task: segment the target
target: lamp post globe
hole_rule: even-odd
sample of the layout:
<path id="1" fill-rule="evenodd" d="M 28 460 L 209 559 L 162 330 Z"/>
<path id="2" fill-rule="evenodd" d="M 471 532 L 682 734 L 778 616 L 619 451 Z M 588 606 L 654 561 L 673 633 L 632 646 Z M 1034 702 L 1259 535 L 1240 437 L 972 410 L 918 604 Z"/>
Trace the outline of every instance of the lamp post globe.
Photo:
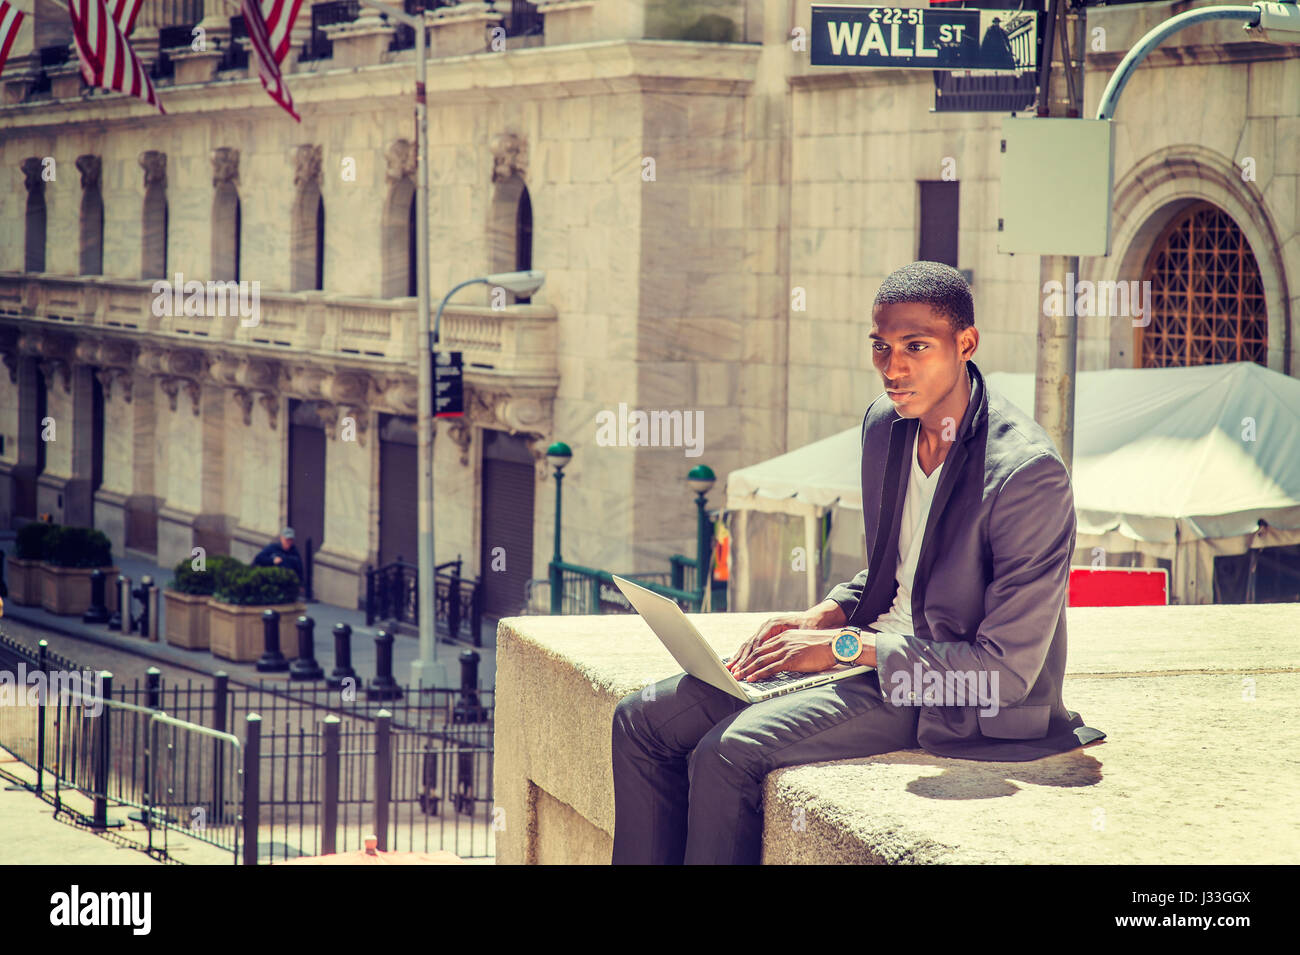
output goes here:
<path id="1" fill-rule="evenodd" d="M 698 465 L 691 469 L 687 476 L 687 481 L 690 488 L 699 494 L 706 494 L 712 488 L 716 481 L 716 477 L 711 468 L 706 465 Z"/>
<path id="2" fill-rule="evenodd" d="M 557 474 L 562 471 L 572 457 L 572 452 L 568 445 L 563 442 L 556 442 L 547 448 L 546 457 L 548 464 L 556 470 Z"/>

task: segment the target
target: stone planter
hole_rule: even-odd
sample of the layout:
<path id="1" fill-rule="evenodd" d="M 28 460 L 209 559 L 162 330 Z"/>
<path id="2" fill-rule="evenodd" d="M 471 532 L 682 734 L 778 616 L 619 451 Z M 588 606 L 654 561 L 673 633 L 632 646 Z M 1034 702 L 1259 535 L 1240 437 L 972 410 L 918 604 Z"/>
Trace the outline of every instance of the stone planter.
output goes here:
<path id="1" fill-rule="evenodd" d="M 280 649 L 286 659 L 292 661 L 297 655 L 298 645 L 296 621 L 306 610 L 305 602 L 266 606 L 243 606 L 227 604 L 210 598 L 208 608 L 208 628 L 209 648 L 214 656 L 238 662 L 256 662 L 265 650 L 264 643 L 262 617 L 264 611 L 270 609 L 280 613 Z"/>
<path id="2" fill-rule="evenodd" d="M 6 581 L 9 591 L 9 598 L 14 604 L 22 606 L 39 606 L 42 601 L 42 562 L 38 560 L 23 560 L 7 556 L 5 564 Z"/>
<path id="3" fill-rule="evenodd" d="M 117 609 L 116 581 L 119 573 L 119 567 L 85 568 L 59 567 L 42 561 L 40 565 L 41 583 L 40 605 L 46 610 L 57 615 L 82 615 L 91 605 L 91 575 L 97 568 L 105 575 L 105 603 L 110 615 Z"/>
<path id="4" fill-rule="evenodd" d="M 163 592 L 164 608 L 165 640 L 169 645 L 192 649 L 209 649 L 210 643 L 208 626 L 210 595 L 191 595 L 165 588 Z"/>

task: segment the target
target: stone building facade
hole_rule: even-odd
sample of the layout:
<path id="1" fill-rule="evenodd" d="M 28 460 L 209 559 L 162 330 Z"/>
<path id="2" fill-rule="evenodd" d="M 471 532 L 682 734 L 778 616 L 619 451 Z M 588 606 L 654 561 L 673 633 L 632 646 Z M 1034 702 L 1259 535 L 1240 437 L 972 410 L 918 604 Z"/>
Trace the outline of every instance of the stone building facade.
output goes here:
<path id="1" fill-rule="evenodd" d="M 574 448 L 564 484 L 564 558 L 613 570 L 664 570 L 669 553 L 693 553 L 694 507 L 685 472 L 702 462 L 717 472 L 716 505 L 727 473 L 855 425 L 880 387 L 868 350 L 869 304 L 881 278 L 922 254 L 947 257 L 972 277 L 984 370 L 1033 371 L 1041 298 L 1038 259 L 997 254 L 1000 114 L 934 112 L 930 72 L 811 68 L 796 31 L 810 22 L 807 0 L 672 4 L 635 0 L 549 0 L 505 13 L 479 2 L 429 11 L 429 282 L 434 303 L 463 279 L 527 266 L 546 271 L 546 284 L 526 303 L 479 284 L 460 292 L 444 313 L 440 347 L 465 355 L 466 416 L 438 421 L 434 455 L 438 561 L 464 555 L 470 573 L 488 577 L 487 556 L 507 544 L 503 613 L 526 579 L 546 576 L 555 512 L 543 451 L 557 439 Z M 82 91 L 76 68 L 41 50 L 68 45 L 61 7 L 40 0 L 0 80 L 0 357 L 0 519 L 16 523 L 40 513 L 105 529 L 116 544 L 172 564 L 197 545 L 247 558 L 288 519 L 312 531 L 317 596 L 352 606 L 362 593 L 362 568 L 413 554 L 417 318 L 411 272 L 415 175 L 412 50 L 374 14 L 312 29 L 314 4 L 305 2 L 287 69 L 300 125 L 266 97 L 252 65 L 241 65 L 225 5 L 190 0 L 146 1 L 134 46 L 158 70 L 165 117 L 134 99 Z M 1080 322 L 1079 369 L 1248 359 L 1296 375 L 1300 271 L 1300 49 L 1246 40 L 1235 25 L 1211 24 L 1176 35 L 1135 74 L 1119 107 L 1112 255 L 1081 260 L 1081 279 L 1156 281 L 1157 320 L 1140 334 L 1126 316 Z M 1090 9 L 1084 116 L 1091 114 L 1118 59 L 1153 24 L 1196 3 Z M 702 412 L 703 454 L 688 457 L 683 447 L 606 447 L 597 441 L 596 415 L 621 408 Z M 153 283 L 181 278 L 261 283 L 257 325 L 238 315 L 167 314 Z M 175 26 L 205 28 L 205 51 L 177 45 Z"/>

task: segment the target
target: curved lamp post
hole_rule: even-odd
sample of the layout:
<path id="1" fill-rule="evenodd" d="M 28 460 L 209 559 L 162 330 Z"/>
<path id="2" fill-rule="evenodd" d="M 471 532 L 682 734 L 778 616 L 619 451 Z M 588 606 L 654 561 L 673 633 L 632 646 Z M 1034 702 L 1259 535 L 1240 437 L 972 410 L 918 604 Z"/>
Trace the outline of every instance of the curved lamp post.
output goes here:
<path id="1" fill-rule="evenodd" d="M 461 282 L 448 291 L 437 308 L 431 333 L 423 306 L 428 299 L 421 295 L 419 346 L 418 445 L 419 467 L 418 550 L 419 657 L 411 663 L 411 683 L 427 686 L 444 686 L 448 683 L 445 668 L 440 667 L 436 658 L 435 610 L 435 582 L 433 512 L 434 490 L 432 455 L 433 433 L 433 351 L 437 344 L 441 316 L 447 303 L 455 293 L 466 286 L 479 283 L 502 287 L 517 295 L 530 295 L 541 287 L 545 279 L 544 271 L 530 270 L 518 272 L 495 273 Z M 419 227 L 424 229 L 424 215 L 421 211 Z M 427 281 L 421 266 L 422 283 Z M 423 32 L 417 27 L 417 36 Z"/>
<path id="2" fill-rule="evenodd" d="M 561 560 L 561 502 L 563 470 L 573 455 L 568 445 L 562 442 L 555 442 L 547 449 L 546 456 L 548 464 L 553 467 L 556 481 L 554 553 L 549 572 L 551 603 L 551 614 L 561 613 L 562 599 L 562 575 L 557 565 Z"/>

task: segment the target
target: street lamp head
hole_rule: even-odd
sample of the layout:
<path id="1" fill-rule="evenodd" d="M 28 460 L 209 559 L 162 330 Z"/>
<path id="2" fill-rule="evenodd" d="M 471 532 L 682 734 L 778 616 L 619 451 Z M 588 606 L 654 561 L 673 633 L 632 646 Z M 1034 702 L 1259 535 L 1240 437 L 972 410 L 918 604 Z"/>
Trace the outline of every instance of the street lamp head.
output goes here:
<path id="1" fill-rule="evenodd" d="M 688 486 L 695 492 L 701 494 L 707 493 L 713 486 L 716 480 L 714 472 L 706 465 L 698 465 L 691 469 L 687 476 Z"/>
<path id="2" fill-rule="evenodd" d="M 568 445 L 562 442 L 555 442 L 546 450 L 546 457 L 549 464 L 556 469 L 562 471 L 572 457 L 572 452 Z"/>
<path id="3" fill-rule="evenodd" d="M 485 279 L 488 284 L 494 286 L 500 286 L 518 296 L 530 296 L 541 287 L 545 279 L 545 272 L 536 270 L 502 273 L 495 273 L 487 275 Z"/>

